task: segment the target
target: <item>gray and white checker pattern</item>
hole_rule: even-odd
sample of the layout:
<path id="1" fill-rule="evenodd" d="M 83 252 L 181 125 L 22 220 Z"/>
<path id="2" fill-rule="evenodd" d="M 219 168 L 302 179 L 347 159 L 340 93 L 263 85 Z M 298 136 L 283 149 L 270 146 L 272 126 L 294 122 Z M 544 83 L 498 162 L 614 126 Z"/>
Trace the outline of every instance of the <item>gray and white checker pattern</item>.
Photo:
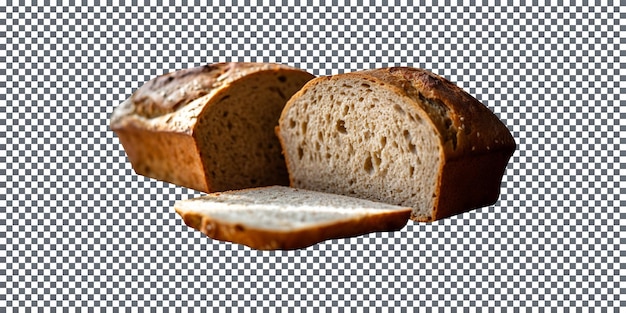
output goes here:
<path id="1" fill-rule="evenodd" d="M 156 6 L 140 0 L 126 6 L 124 1 L 76 1 L 48 6 L 41 1 L 10 1 L 0 12 L 0 307 L 91 307 L 110 308 L 151 307 L 156 310 L 200 307 L 331 308 L 465 307 L 469 312 L 484 307 L 607 307 L 626 307 L 626 136 L 626 6 L 613 0 L 607 6 L 585 1 L 583 6 L 565 1 L 533 1 L 526 6 L 478 4 L 466 7 L 459 1 L 381 5 L 360 1 L 299 1 L 296 7 L 272 0 L 270 6 L 252 1 L 222 1 L 214 6 L 200 1 L 158 1 Z M 213 241 L 186 227 L 172 209 L 173 201 L 199 195 L 190 190 L 138 176 L 133 171 L 116 136 L 107 128 L 111 110 L 144 82 L 164 72 L 219 61 L 260 61 L 286 63 L 322 75 L 376 67 L 403 65 L 427 68 L 452 80 L 484 102 L 510 127 L 519 145 L 503 179 L 501 200 L 492 206 L 430 224 L 411 223 L 400 232 L 329 241 L 304 250 L 285 252 L 259 252 L 240 246 Z"/>

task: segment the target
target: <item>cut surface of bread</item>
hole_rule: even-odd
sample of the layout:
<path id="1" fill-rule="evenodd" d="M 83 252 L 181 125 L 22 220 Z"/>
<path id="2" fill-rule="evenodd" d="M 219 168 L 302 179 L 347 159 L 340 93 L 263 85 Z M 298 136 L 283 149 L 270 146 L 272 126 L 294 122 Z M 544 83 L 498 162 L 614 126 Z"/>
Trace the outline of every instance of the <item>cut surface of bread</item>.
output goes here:
<path id="1" fill-rule="evenodd" d="M 281 141 L 293 187 L 347 195 L 414 208 L 411 217 L 415 221 L 431 221 L 494 203 L 498 198 L 501 180 L 508 161 L 515 148 L 515 142 L 508 129 L 487 107 L 452 83 L 443 78 L 425 70 L 412 68 L 385 68 L 316 78 L 308 83 L 290 99 L 283 111 L 276 131 Z"/>
<path id="2" fill-rule="evenodd" d="M 287 185 L 289 181 L 280 145 L 273 130 L 287 100 L 314 76 L 306 72 L 286 65 L 258 63 L 219 63 L 194 68 L 181 70 L 154 78 L 135 91 L 132 96 L 115 109 L 111 117 L 111 129 L 116 132 L 135 171 L 139 174 L 201 191 L 208 192 L 278 184 Z"/>
<path id="3" fill-rule="evenodd" d="M 265 187 L 215 193 L 201 197 L 177 202 L 174 207 L 187 225 L 202 232 L 211 238 L 245 245 L 255 249 L 268 250 L 284 249 L 284 250 L 304 248 L 326 240 L 360 235 L 375 232 L 399 230 L 405 226 L 411 213 L 411 208 L 392 205 L 344 196 L 279 186 Z"/>

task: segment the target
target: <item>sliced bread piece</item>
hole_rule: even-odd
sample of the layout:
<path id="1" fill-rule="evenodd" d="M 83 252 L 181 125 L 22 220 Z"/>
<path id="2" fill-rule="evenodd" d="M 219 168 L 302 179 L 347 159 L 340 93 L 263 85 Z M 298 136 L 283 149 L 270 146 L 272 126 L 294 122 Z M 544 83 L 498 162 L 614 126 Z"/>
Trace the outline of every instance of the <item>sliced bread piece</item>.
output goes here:
<path id="1" fill-rule="evenodd" d="M 113 111 L 110 124 L 112 130 L 116 132 L 135 171 L 139 174 L 205 192 L 289 183 L 285 164 L 274 129 L 286 100 L 314 76 L 306 72 L 286 65 L 251 63 L 219 63 L 174 72 L 157 77 L 143 85 L 129 98 Z"/>
<path id="2" fill-rule="evenodd" d="M 268 250 L 284 250 L 304 248 L 329 239 L 348 237 L 374 232 L 399 230 L 405 226 L 411 213 L 411 208 L 392 205 L 344 196 L 297 189 L 281 186 L 265 187 L 215 193 L 194 199 L 179 201 L 174 206 L 176 211 L 187 225 L 202 232 L 211 238 L 245 245 L 255 249 Z"/>
<path id="3" fill-rule="evenodd" d="M 507 127 L 483 104 L 446 79 L 422 69 L 396 67 L 341 74 L 312 80 L 290 99 L 283 111 L 276 131 L 281 141 L 293 187 L 354 196 L 413 208 L 412 219 L 418 221 L 433 221 L 479 207 L 492 204 L 498 199 L 501 180 L 508 161 L 515 149 L 515 142 Z"/>

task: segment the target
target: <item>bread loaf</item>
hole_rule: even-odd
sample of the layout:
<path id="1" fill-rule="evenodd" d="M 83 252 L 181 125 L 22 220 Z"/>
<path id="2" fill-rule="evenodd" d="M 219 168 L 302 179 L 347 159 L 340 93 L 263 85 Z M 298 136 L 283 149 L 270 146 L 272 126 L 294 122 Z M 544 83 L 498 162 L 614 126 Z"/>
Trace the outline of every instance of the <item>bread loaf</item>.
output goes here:
<path id="1" fill-rule="evenodd" d="M 285 102 L 313 76 L 307 72 L 283 65 L 252 63 L 220 63 L 178 71 L 157 77 L 143 85 L 129 98 L 113 111 L 110 124 L 112 130 L 116 132 L 135 171 L 139 174 L 201 191 L 208 192 L 259 186 L 288 184 L 288 176 L 274 128 Z"/>
<path id="2" fill-rule="evenodd" d="M 515 142 L 507 127 L 483 104 L 446 79 L 422 69 L 398 67 L 363 71 L 317 78 L 309 82 L 290 99 L 283 111 L 276 131 L 281 141 L 293 187 L 347 195 L 414 208 L 411 217 L 415 221 L 433 221 L 479 207 L 492 204 L 498 199 L 501 180 L 508 161 L 515 149 Z"/>
<path id="3" fill-rule="evenodd" d="M 269 250 L 283 249 L 283 250 L 304 248 L 328 239 L 348 237 L 374 232 L 398 230 L 405 226 L 411 213 L 411 208 L 378 203 L 366 200 L 331 194 L 327 194 L 278 186 L 274 186 L 216 193 L 193 199 L 180 201 L 175 204 L 175 209 L 187 225 L 202 232 L 212 238 L 246 245 L 254 249 Z"/>

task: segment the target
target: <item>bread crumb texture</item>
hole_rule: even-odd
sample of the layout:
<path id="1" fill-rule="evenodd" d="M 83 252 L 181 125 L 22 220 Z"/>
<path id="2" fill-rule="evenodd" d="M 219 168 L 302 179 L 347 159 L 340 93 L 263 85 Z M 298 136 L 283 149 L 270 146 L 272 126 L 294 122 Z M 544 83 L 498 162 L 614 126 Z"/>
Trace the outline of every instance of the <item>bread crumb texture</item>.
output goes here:
<path id="1" fill-rule="evenodd" d="M 303 96 L 297 97 L 285 116 L 287 127 L 281 128 L 288 154 L 296 157 L 288 159 L 295 187 L 339 193 L 383 202 L 414 206 L 417 202 L 423 208 L 432 207 L 435 185 L 434 180 L 427 178 L 436 176 L 440 160 L 437 134 L 417 109 L 400 96 L 372 81 L 357 76 L 315 85 Z"/>

